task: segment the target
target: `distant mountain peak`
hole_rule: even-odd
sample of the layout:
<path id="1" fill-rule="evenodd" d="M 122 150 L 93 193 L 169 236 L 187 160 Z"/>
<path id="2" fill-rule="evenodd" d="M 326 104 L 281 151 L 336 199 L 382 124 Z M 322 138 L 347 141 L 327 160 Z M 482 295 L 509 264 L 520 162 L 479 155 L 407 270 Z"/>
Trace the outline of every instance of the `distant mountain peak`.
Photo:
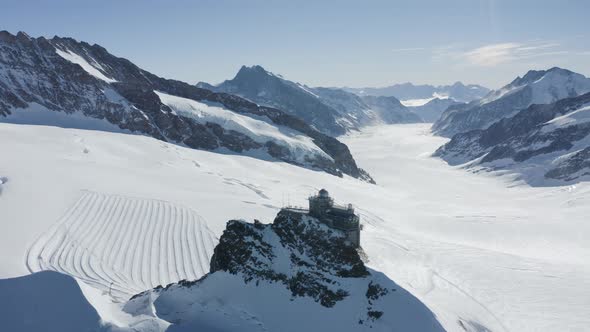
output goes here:
<path id="1" fill-rule="evenodd" d="M 474 84 L 465 84 L 459 81 L 455 81 L 452 85 L 440 85 L 436 86 L 428 84 L 414 84 L 410 82 L 401 83 L 379 88 L 372 87 L 362 88 L 342 88 L 345 90 L 363 96 L 388 96 L 395 97 L 403 101 L 418 100 L 423 100 L 443 96 L 462 102 L 469 102 L 484 97 L 490 90 L 482 86 Z"/>
<path id="2" fill-rule="evenodd" d="M 546 70 L 530 70 L 522 77 L 518 76 L 515 80 L 512 81 L 510 85 L 517 86 L 532 83 L 538 80 L 544 76 L 548 74 L 556 76 L 561 76 L 580 75 L 570 70 L 558 67 L 553 67 Z"/>
<path id="3" fill-rule="evenodd" d="M 255 76 L 260 77 L 266 77 L 264 76 L 274 77 L 282 79 L 282 76 L 269 71 L 260 65 L 255 65 L 249 66 L 243 65 L 237 73 L 235 77 L 234 76 L 234 80 L 249 77 Z"/>

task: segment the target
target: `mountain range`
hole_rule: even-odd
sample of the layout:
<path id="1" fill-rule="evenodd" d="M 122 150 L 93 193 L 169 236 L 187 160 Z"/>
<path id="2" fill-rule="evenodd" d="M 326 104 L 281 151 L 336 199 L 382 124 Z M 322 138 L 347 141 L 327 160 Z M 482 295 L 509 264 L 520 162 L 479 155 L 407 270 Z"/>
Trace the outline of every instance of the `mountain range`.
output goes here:
<path id="1" fill-rule="evenodd" d="M 447 137 L 477 129 L 486 129 L 495 122 L 511 116 L 533 104 L 548 104 L 564 98 L 573 97 L 590 91 L 590 79 L 584 76 L 565 69 L 555 67 L 547 70 L 531 70 L 522 77 L 518 77 L 510 83 L 500 89 L 492 91 L 483 98 L 464 105 L 450 106 L 433 125 L 432 129 L 434 133 Z"/>
<path id="2" fill-rule="evenodd" d="M 422 122 L 421 118 L 402 105 L 398 100 L 392 97 L 388 100 L 371 98 L 366 99 L 341 89 L 331 88 L 312 88 L 300 83 L 294 82 L 266 70 L 260 66 L 256 65 L 249 67 L 243 65 L 234 78 L 223 82 L 215 86 L 204 82 L 199 82 L 196 86 L 214 91 L 235 94 L 258 104 L 277 108 L 302 119 L 324 133 L 337 136 L 359 129 L 365 126 L 386 123 L 405 123 Z"/>
<path id="3" fill-rule="evenodd" d="M 351 88 L 345 87 L 344 90 L 354 93 L 360 96 L 392 96 L 397 98 L 402 101 L 423 100 L 427 101 L 436 98 L 449 98 L 459 102 L 469 102 L 483 97 L 490 91 L 488 88 L 474 84 L 465 85 L 461 82 L 457 82 L 451 85 L 442 85 L 438 86 L 428 85 L 416 85 L 409 83 L 396 84 L 389 86 L 377 88 L 373 87 L 359 88 Z"/>
<path id="4" fill-rule="evenodd" d="M 215 92 L 179 81 L 162 78 L 140 68 L 129 61 L 115 56 L 99 45 L 92 45 L 69 38 L 32 38 L 23 32 L 13 35 L 6 31 L 0 31 L 0 122 L 29 123 L 142 134 L 158 139 L 194 148 L 241 154 L 266 159 L 283 161 L 341 176 L 345 174 L 369 181 L 373 181 L 367 173 L 358 168 L 348 148 L 336 139 L 320 132 L 302 120 L 272 107 L 260 106 L 235 95 Z"/>
<path id="5" fill-rule="evenodd" d="M 479 167 L 491 170 L 506 170 L 517 174 L 519 178 L 533 185 L 543 185 L 569 183 L 590 179 L 590 92 L 580 96 L 562 99 L 552 104 L 534 104 L 512 116 L 496 122 L 486 129 L 480 129 L 458 134 L 436 151 L 435 155 L 441 157 L 452 165 L 465 164 L 470 168 Z"/>

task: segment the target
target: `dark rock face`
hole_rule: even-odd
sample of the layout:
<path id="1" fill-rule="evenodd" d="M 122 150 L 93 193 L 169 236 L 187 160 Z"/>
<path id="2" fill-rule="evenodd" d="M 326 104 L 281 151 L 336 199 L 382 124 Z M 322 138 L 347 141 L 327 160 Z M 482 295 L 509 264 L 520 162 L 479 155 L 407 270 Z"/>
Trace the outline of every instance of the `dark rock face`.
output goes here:
<path id="1" fill-rule="evenodd" d="M 562 180 L 567 181 L 571 181 L 581 177 L 590 176 L 590 146 L 569 156 L 564 160 L 555 168 L 549 171 L 545 175 L 545 177 L 549 178 Z"/>
<path id="2" fill-rule="evenodd" d="M 451 164 L 462 164 L 480 158 L 474 165 L 485 165 L 504 159 L 508 159 L 512 161 L 511 167 L 519 167 L 514 165 L 524 164 L 537 158 L 544 168 L 550 168 L 545 174 L 546 178 L 558 179 L 566 181 L 573 181 L 587 175 L 588 170 L 588 144 L 584 139 L 590 136 L 590 122 L 580 121 L 566 121 L 564 125 L 555 125 L 550 122 L 560 116 L 568 116 L 590 105 L 590 93 L 576 97 L 563 99 L 548 105 L 533 105 L 511 117 L 498 121 L 485 130 L 475 130 L 455 135 L 449 142 L 438 149 L 435 154 Z M 552 160 L 558 161 L 556 168 L 551 169 Z"/>
<path id="3" fill-rule="evenodd" d="M 331 307 L 348 295 L 346 289 L 338 287 L 338 278 L 364 278 L 370 275 L 355 249 L 345 244 L 344 235 L 321 224 L 317 220 L 295 212 L 281 211 L 272 225 L 265 225 L 260 223 L 250 224 L 240 221 L 233 220 L 228 223 L 211 260 L 211 273 L 222 271 L 240 275 L 247 282 L 262 280 L 282 283 L 291 291 L 293 296 L 307 296 L 327 307 Z M 289 260 L 285 264 L 290 267 L 289 271 L 278 271 L 274 268 L 278 260 Z M 378 297 L 384 294 L 371 291 L 367 298 Z"/>
<path id="4" fill-rule="evenodd" d="M 280 76 L 269 72 L 260 66 L 247 67 L 243 66 L 234 78 L 215 86 L 202 82 L 198 83 L 197 86 L 215 91 L 235 94 L 262 105 L 278 108 L 294 116 L 301 118 L 321 132 L 330 135 L 340 135 L 352 130 L 357 130 L 364 126 L 380 123 L 398 123 L 421 122 L 420 118 L 402 105 L 393 97 L 378 101 L 371 104 L 372 99 L 366 100 L 352 93 L 337 88 L 312 88 L 287 80 Z"/>
<path id="5" fill-rule="evenodd" d="M 490 93 L 482 99 L 471 102 L 465 105 L 451 106 L 443 114 L 433 125 L 432 132 L 447 137 L 477 129 L 487 129 L 494 123 L 504 118 L 508 118 L 533 104 L 549 104 L 561 99 L 574 97 L 585 93 L 590 92 L 590 78 L 561 68 L 552 68 L 544 71 L 530 71 L 522 77 L 518 77 L 514 81 L 500 89 Z"/>
<path id="6" fill-rule="evenodd" d="M 134 316 L 141 315 L 142 322 L 150 322 L 150 317 L 167 322 L 163 329 L 185 331 L 213 330 L 232 331 L 237 325 L 241 331 L 314 331 L 324 329 L 366 331 L 444 331 L 434 315 L 418 300 L 380 272 L 365 267 L 357 251 L 346 240 L 345 234 L 328 226 L 300 211 L 284 209 L 276 217 L 272 224 L 263 224 L 256 220 L 252 223 L 235 220 L 229 221 L 211 260 L 210 272 L 199 280 L 178 282 L 146 291 L 131 298 L 125 305 L 124 310 Z"/>
<path id="7" fill-rule="evenodd" d="M 319 169 L 338 176 L 345 174 L 368 181 L 373 181 L 367 173 L 358 168 L 346 145 L 333 138 L 321 133 L 300 119 L 270 107 L 262 107 L 240 97 L 225 93 L 218 93 L 196 87 L 183 82 L 161 78 L 139 68 L 126 59 L 115 57 L 99 45 L 92 45 L 69 38 L 31 38 L 22 33 L 15 36 L 5 31 L 0 31 L 0 121 L 4 118 L 9 119 L 15 109 L 23 109 L 35 104 L 52 111 L 70 114 L 79 112 L 85 117 L 104 120 L 124 130 L 151 136 L 161 140 L 182 144 L 192 148 L 212 150 L 222 147 L 240 154 L 255 149 L 262 149 L 276 159 L 303 166 Z M 160 92 L 201 102 L 220 104 L 225 108 L 238 114 L 261 117 L 273 125 L 294 129 L 311 138 L 316 145 L 332 159 L 316 154 L 305 155 L 306 165 L 302 165 L 299 158 L 285 146 L 275 142 L 260 142 L 244 134 L 211 122 L 201 123 L 189 117 L 177 114 L 164 104 L 154 91 Z M 77 57 L 88 64 L 98 74 L 92 75 L 79 64 L 67 60 L 57 52 L 73 57 Z"/>

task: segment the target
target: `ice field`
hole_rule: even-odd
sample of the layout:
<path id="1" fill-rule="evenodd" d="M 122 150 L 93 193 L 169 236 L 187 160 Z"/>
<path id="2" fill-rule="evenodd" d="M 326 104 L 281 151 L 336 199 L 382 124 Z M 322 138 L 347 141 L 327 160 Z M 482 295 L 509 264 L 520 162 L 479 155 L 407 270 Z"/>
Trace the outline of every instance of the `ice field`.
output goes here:
<path id="1" fill-rule="evenodd" d="M 3 157 L 0 166 L 0 223 L 6 231 L 0 232 L 0 250 L 7 254 L 0 256 L 0 278 L 14 277 L 45 269 L 67 273 L 99 292 L 84 291 L 105 322 L 121 320 L 112 308 L 132 294 L 165 283 L 201 277 L 208 269 L 208 260 L 227 220 L 235 218 L 271 222 L 281 205 L 305 205 L 308 194 L 325 187 L 338 202 L 355 204 L 363 224 L 361 243 L 369 259 L 368 266 L 383 272 L 426 304 L 448 331 L 585 331 L 590 325 L 590 245 L 585 237 L 590 231 L 590 187 L 586 182 L 573 186 L 535 188 L 513 181 L 510 175 L 470 172 L 429 156 L 446 139 L 430 135 L 428 124 L 380 126 L 342 138 L 352 151 L 359 165 L 376 178 L 376 186 L 347 177 L 343 179 L 280 162 L 267 162 L 243 156 L 192 150 L 143 136 L 39 126 L 0 124 L 0 149 Z"/>

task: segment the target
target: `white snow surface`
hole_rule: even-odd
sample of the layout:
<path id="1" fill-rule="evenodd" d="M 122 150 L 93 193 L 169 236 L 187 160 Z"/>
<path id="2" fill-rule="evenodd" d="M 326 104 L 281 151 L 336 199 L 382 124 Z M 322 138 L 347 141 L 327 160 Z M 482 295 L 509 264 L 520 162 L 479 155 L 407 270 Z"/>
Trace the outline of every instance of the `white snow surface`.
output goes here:
<path id="1" fill-rule="evenodd" d="M 98 62 L 92 60 L 92 64 L 88 62 L 85 58 L 67 49 L 62 50 L 56 47 L 56 52 L 58 55 L 71 62 L 79 65 L 88 73 L 93 76 L 99 79 L 108 83 L 113 83 L 118 81 L 108 77 L 103 73 L 104 69 Z"/>
<path id="2" fill-rule="evenodd" d="M 436 98 L 435 97 L 431 97 L 429 98 L 418 99 L 414 99 L 400 100 L 400 102 L 401 104 L 407 107 L 411 107 L 422 106 L 426 104 L 432 100 Z"/>
<path id="3" fill-rule="evenodd" d="M 564 98 L 571 97 L 572 90 L 578 95 L 586 93 L 590 91 L 590 79 L 580 74 L 574 73 L 569 73 L 564 70 L 556 69 L 558 70 L 550 70 L 534 82 L 522 85 L 508 85 L 498 90 L 492 92 L 477 102 L 481 105 L 497 100 L 505 96 L 512 94 L 521 90 L 529 85 L 532 91 L 532 96 L 529 104 L 548 104 Z"/>
<path id="4" fill-rule="evenodd" d="M 304 164 L 309 154 L 321 156 L 331 161 L 332 158 L 315 145 L 310 137 L 306 136 L 299 132 L 286 127 L 268 123 L 268 121 L 262 117 L 250 116 L 242 115 L 224 108 L 220 105 L 208 104 L 185 98 L 170 95 L 159 91 L 155 91 L 162 102 L 174 111 L 178 113 L 192 118 L 203 124 L 207 122 L 215 123 L 221 125 L 224 129 L 237 131 L 248 136 L 257 142 L 263 144 L 268 141 L 273 141 L 281 145 L 289 148 L 297 162 Z"/>
<path id="5" fill-rule="evenodd" d="M 44 262 L 41 268 L 67 267 L 60 270 L 77 278 L 85 296 L 97 311 L 102 321 L 124 326 L 142 317 L 131 318 L 122 312 L 117 298 L 96 285 L 111 279 L 113 290 L 122 285 L 134 290 L 154 285 L 155 275 L 142 267 L 154 264 L 156 249 L 139 249 L 157 245 L 158 241 L 149 241 L 151 226 L 166 229 L 159 246 L 179 243 L 174 238 L 187 224 L 169 215 L 155 218 L 129 217 L 119 236 L 136 237 L 141 246 L 131 244 L 119 251 L 108 247 L 108 229 L 117 230 L 122 224 L 106 215 L 107 211 L 126 211 L 133 213 L 164 210 L 154 207 L 160 204 L 189 211 L 219 238 L 228 219 L 257 219 L 271 223 L 282 204 L 305 205 L 308 195 L 325 187 L 338 202 L 355 204 L 363 224 L 361 244 L 368 256 L 370 268 L 381 271 L 424 303 L 448 331 L 585 331 L 590 325 L 590 278 L 590 246 L 586 235 L 590 233 L 590 186 L 587 182 L 571 186 L 534 188 L 489 174 L 473 174 L 428 156 L 447 140 L 430 134 L 426 124 L 378 126 L 341 138 L 351 149 L 358 163 L 376 178 L 377 186 L 348 177 L 341 178 L 280 162 L 268 162 L 249 157 L 194 150 L 136 135 L 29 125 L 0 123 L 0 150 L 3 156 L 0 173 L 5 179 L 0 197 L 0 251 L 0 279 L 28 275 L 27 257 Z M 76 210 L 76 202 L 92 199 L 102 198 L 104 214 L 93 208 L 84 209 L 92 218 L 61 218 Z M 193 266 L 180 254 L 161 280 L 172 283 L 183 276 L 170 270 Z M 117 209 L 116 201 L 152 203 L 152 209 Z M 107 267 L 90 284 L 81 269 L 89 265 Z M 102 250 L 131 258 L 132 265 L 102 259 Z M 51 234 L 57 227 L 71 246 L 56 250 L 59 241 Z M 52 264 L 51 257 L 58 257 L 56 265 Z M 177 252 L 169 248 L 163 252 Z"/>
<path id="6" fill-rule="evenodd" d="M 75 277 L 102 291 L 108 292 L 113 298 L 123 301 L 142 291 L 179 280 L 197 280 L 209 271 L 209 261 L 217 241 L 207 227 L 205 222 L 191 210 L 168 202 L 84 191 L 81 196 L 50 230 L 43 234 L 30 248 L 27 254 L 27 267 L 32 272 L 47 270 L 58 271 Z"/>
<path id="7" fill-rule="evenodd" d="M 555 118 L 549 121 L 544 124 L 542 130 L 545 132 L 553 131 L 559 128 L 564 128 L 569 126 L 582 124 L 590 121 L 590 105 L 585 105 L 572 112 L 567 113 L 561 116 Z"/>

